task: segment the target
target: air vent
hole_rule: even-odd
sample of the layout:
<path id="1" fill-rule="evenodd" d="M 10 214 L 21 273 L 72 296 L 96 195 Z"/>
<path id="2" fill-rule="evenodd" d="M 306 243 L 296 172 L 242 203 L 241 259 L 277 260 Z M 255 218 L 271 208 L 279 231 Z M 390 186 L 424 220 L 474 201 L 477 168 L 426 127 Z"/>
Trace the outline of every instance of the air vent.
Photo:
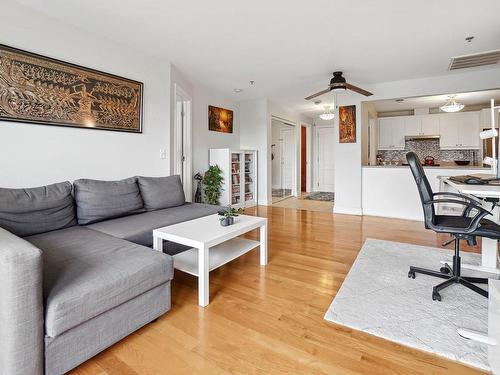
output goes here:
<path id="1" fill-rule="evenodd" d="M 499 64 L 500 62 L 500 50 L 486 52 L 468 55 L 455 57 L 452 58 L 450 63 L 449 70 L 452 70 L 468 68 L 481 66 Z"/>

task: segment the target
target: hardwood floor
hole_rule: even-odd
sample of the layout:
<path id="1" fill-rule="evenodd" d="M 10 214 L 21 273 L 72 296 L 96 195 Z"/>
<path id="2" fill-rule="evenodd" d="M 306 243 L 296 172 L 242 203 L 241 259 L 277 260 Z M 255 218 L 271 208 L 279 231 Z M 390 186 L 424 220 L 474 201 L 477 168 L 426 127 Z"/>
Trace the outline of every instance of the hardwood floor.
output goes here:
<path id="1" fill-rule="evenodd" d="M 363 217 L 271 207 L 261 207 L 247 212 L 269 217 L 269 265 L 261 268 L 256 250 L 210 273 L 210 305 L 204 309 L 197 305 L 196 278 L 176 271 L 172 286 L 173 304 L 171 311 L 77 368 L 71 373 L 84 375 L 125 374 L 403 374 L 482 374 L 480 371 L 366 334 L 324 321 L 323 316 L 350 268 L 365 238 L 376 238 L 424 245 L 437 246 L 446 238 L 424 229 L 423 224 L 418 222 L 372 217 Z"/>
<path id="2" fill-rule="evenodd" d="M 290 197 L 279 201 L 275 203 L 273 203 L 273 207 L 291 208 L 298 209 L 313 211 L 327 212 L 331 213 L 333 210 L 333 202 L 324 201 L 308 200 L 304 198 L 311 193 L 302 193 L 300 197 Z"/>

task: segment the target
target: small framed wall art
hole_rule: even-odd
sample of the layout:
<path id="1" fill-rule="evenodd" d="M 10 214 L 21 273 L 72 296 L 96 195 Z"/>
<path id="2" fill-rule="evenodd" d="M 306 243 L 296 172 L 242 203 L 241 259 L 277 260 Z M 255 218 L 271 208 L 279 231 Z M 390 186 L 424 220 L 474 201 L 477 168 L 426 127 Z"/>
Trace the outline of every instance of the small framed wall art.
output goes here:
<path id="1" fill-rule="evenodd" d="M 214 131 L 226 133 L 233 133 L 233 111 L 231 110 L 221 108 L 213 106 L 208 106 L 208 114 L 209 130 Z"/>

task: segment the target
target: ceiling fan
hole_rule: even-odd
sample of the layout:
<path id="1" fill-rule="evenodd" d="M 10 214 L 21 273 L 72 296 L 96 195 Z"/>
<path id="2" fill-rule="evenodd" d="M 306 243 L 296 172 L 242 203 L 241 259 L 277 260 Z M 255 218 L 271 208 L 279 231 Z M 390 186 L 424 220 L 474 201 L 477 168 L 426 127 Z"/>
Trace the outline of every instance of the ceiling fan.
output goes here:
<path id="1" fill-rule="evenodd" d="M 373 94 L 363 89 L 353 85 L 346 82 L 346 79 L 341 75 L 344 74 L 340 71 L 333 72 L 333 77 L 330 81 L 329 87 L 326 89 L 317 93 L 311 95 L 305 98 L 305 100 L 309 100 L 321 95 L 325 94 L 331 91 L 338 92 L 344 91 L 348 89 L 350 90 L 366 96 L 372 96 Z"/>

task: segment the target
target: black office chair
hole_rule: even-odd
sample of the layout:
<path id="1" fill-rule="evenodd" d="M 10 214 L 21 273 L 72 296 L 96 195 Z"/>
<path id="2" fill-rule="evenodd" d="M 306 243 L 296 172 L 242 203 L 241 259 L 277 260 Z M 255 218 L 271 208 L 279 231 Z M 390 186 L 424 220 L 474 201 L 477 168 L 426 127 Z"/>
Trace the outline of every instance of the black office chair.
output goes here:
<path id="1" fill-rule="evenodd" d="M 446 263 L 439 272 L 418 267 L 410 266 L 408 277 L 413 278 L 419 273 L 441 278 L 447 280 L 433 287 L 432 299 L 441 301 L 440 291 L 456 282 L 488 298 L 488 292 L 473 284 L 488 284 L 488 278 L 467 277 L 461 276 L 460 244 L 460 240 L 465 240 L 471 245 L 475 245 L 477 236 L 500 240 L 500 226 L 485 218 L 490 212 L 483 208 L 480 201 L 469 196 L 448 192 L 433 193 L 418 156 L 414 152 L 410 152 L 405 155 L 417 185 L 423 209 L 425 227 L 439 233 L 447 233 L 455 238 L 447 243 L 455 242 L 455 251 L 452 268 Z M 434 205 L 439 203 L 463 205 L 464 209 L 460 216 L 444 215 L 436 215 Z M 444 196 L 443 200 L 435 198 L 439 196 Z"/>

